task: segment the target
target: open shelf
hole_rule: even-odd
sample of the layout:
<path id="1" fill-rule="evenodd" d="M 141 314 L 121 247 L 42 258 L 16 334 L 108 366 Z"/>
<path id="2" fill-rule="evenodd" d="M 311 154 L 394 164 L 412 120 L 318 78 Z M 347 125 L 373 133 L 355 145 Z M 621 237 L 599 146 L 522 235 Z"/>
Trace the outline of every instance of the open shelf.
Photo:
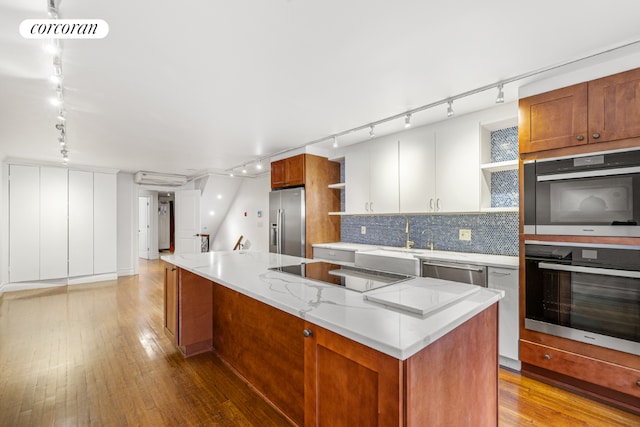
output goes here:
<path id="1" fill-rule="evenodd" d="M 511 160 L 499 162 L 482 164 L 480 168 L 484 171 L 491 172 L 491 173 L 511 170 L 518 170 L 518 159 L 514 160 Z"/>
<path id="2" fill-rule="evenodd" d="M 346 184 L 344 183 L 337 183 L 333 184 L 329 184 L 328 187 L 328 188 L 333 189 L 345 189 Z"/>

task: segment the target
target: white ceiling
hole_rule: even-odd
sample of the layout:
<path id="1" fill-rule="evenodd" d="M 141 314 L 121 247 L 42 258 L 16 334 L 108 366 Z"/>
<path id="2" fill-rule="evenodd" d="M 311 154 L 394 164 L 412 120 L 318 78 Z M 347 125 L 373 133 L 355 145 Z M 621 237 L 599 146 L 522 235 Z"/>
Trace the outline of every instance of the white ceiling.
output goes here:
<path id="1" fill-rule="evenodd" d="M 205 171 L 222 170 L 521 74 L 640 40 L 639 22 L 640 2 L 632 0 L 578 1 L 457 0 L 445 2 L 397 0 L 245 0 L 172 2 L 159 0 L 111 1 L 62 0 L 59 4 L 60 18 L 90 18 L 107 20 L 111 31 L 104 40 L 64 40 L 63 62 L 67 131 L 70 163 L 113 168 L 129 171 L 145 170 L 192 175 Z M 22 19 L 47 18 L 47 0 L 0 0 L 0 156 L 60 162 L 55 110 L 47 101 L 55 92 L 49 80 L 52 57 L 42 49 L 42 41 L 22 39 L 17 29 Z M 455 102 L 456 114 L 490 106 L 495 92 Z M 415 125 L 445 119 L 445 106 L 413 115 Z M 507 101 L 515 99 L 519 82 L 505 86 Z M 366 131 L 343 138 L 345 143 L 368 139 Z M 399 130 L 402 121 L 379 129 L 378 133 Z"/>

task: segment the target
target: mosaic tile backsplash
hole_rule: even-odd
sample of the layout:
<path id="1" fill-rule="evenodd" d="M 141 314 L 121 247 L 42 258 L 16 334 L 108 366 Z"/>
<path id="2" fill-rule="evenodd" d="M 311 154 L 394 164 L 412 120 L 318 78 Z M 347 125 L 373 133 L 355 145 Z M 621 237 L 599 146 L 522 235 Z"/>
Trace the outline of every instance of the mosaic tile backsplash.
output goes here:
<path id="1" fill-rule="evenodd" d="M 514 170 L 491 173 L 491 207 L 509 207 L 518 206 L 519 198 L 518 171 Z M 512 127 L 491 132 L 491 162 L 497 162 L 518 159 L 518 127 Z"/>
<path id="2" fill-rule="evenodd" d="M 415 242 L 415 248 L 427 249 L 432 242 L 436 250 L 518 256 L 518 232 L 519 216 L 517 212 L 493 213 L 446 215 L 428 214 L 424 215 L 364 216 L 343 216 L 341 226 L 341 238 L 343 242 L 400 247 L 404 246 L 406 241 L 405 229 L 406 219 L 410 221 L 410 232 L 409 239 Z M 491 176 L 491 207 L 505 207 L 518 206 L 518 171 L 495 172 Z M 491 162 L 497 162 L 518 159 L 518 146 L 517 127 L 513 127 L 491 132 Z M 459 241 L 459 230 L 461 229 L 471 229 L 471 241 Z M 344 162 L 341 166 L 341 175 L 344 183 Z M 366 234 L 361 234 L 361 226 L 366 227 Z M 344 211 L 344 190 L 342 196 L 342 208 Z"/>
<path id="3" fill-rule="evenodd" d="M 365 216 L 342 216 L 341 241 L 345 242 L 398 247 L 404 246 L 406 241 L 405 229 L 406 219 L 409 218 L 410 226 L 409 239 L 415 242 L 415 248 L 427 249 L 432 241 L 435 250 L 518 256 L 518 213 L 509 212 L 507 213 L 494 213 L 451 215 Z M 459 232 L 461 228 L 471 230 L 471 241 L 459 241 Z M 366 234 L 361 234 L 361 226 L 366 226 Z"/>

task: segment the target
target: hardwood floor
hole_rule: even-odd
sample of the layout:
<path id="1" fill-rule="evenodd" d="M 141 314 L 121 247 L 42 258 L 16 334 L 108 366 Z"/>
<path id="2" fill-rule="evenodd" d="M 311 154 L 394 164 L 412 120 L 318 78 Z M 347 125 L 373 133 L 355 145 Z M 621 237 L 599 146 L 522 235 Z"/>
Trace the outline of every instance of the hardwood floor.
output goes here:
<path id="1" fill-rule="evenodd" d="M 213 354 L 205 354 L 184 360 L 162 332 L 162 269 L 159 261 L 141 261 L 139 276 L 122 277 L 116 281 L 6 294 L 0 300 L 0 426 L 117 426 L 208 425 L 231 426 L 287 426 L 289 422 L 262 399 Z M 500 376 L 500 426 L 640 426 L 640 417 L 558 389 L 501 369 Z"/>

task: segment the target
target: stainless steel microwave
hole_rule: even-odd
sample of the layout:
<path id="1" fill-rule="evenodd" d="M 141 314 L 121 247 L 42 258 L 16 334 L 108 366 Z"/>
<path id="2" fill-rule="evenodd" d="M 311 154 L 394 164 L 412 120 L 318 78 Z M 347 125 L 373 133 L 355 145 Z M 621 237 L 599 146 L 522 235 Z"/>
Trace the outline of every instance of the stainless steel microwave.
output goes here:
<path id="1" fill-rule="evenodd" d="M 524 233 L 531 234 L 601 236 L 640 237 L 640 150 L 632 151 L 611 151 L 580 156 L 538 160 L 524 163 Z"/>

